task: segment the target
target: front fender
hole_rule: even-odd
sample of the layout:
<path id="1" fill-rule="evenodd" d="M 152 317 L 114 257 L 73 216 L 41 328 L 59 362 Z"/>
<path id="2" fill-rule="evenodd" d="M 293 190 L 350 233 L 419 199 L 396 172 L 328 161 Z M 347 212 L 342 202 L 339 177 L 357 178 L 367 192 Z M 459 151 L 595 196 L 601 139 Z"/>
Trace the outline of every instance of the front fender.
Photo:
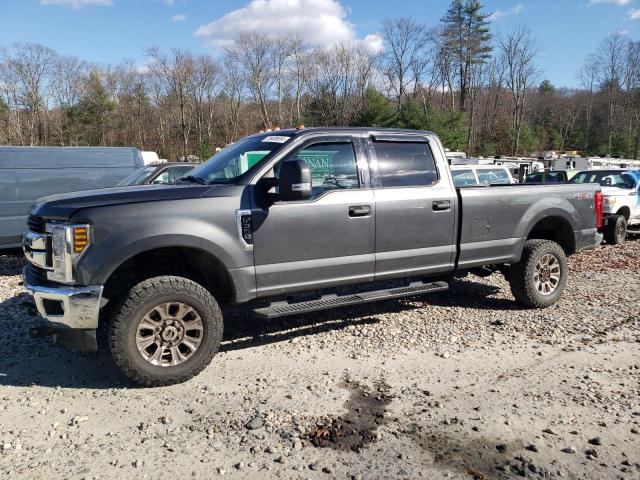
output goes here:
<path id="1" fill-rule="evenodd" d="M 73 217 L 73 221 L 92 223 L 92 240 L 90 246 L 76 264 L 77 282 L 81 285 L 104 284 L 113 272 L 126 261 L 138 254 L 159 248 L 170 247 L 184 247 L 202 250 L 215 257 L 228 270 L 253 266 L 253 253 L 243 248 L 237 236 L 235 208 L 213 209 L 209 198 L 176 202 L 161 202 L 167 205 L 161 205 L 157 202 L 133 206 L 116 206 L 83 210 Z"/>

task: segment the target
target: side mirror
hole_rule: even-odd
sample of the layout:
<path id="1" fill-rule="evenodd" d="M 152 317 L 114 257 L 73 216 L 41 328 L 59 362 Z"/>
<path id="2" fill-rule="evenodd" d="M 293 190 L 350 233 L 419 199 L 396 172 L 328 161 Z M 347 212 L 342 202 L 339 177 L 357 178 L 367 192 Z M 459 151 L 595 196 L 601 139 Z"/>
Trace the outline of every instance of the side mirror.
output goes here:
<path id="1" fill-rule="evenodd" d="M 312 193 L 311 178 L 310 170 L 307 164 L 304 160 L 292 160 L 281 163 L 278 181 L 278 191 L 279 199 L 283 201 L 289 201 L 304 200 L 310 198 Z"/>

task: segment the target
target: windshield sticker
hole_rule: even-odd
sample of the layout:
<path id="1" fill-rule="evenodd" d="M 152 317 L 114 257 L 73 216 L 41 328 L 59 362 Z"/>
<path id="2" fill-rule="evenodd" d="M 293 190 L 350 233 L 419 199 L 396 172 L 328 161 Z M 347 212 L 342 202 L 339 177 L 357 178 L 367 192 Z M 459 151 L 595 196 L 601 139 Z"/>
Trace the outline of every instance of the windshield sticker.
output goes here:
<path id="1" fill-rule="evenodd" d="M 277 136 L 273 135 L 275 136 L 268 136 L 263 139 L 262 142 L 284 143 L 291 137 L 287 136 Z"/>

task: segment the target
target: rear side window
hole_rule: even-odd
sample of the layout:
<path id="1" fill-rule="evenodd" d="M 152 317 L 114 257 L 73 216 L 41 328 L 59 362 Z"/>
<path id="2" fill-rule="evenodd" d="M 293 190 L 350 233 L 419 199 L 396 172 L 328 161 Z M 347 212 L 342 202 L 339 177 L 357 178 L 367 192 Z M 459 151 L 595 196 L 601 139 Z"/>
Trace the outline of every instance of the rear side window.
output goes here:
<path id="1" fill-rule="evenodd" d="M 437 170 L 428 142 L 409 142 L 375 141 L 373 144 L 377 159 L 378 167 L 378 187 L 399 187 L 430 186 L 438 180 Z"/>
<path id="2" fill-rule="evenodd" d="M 477 172 L 478 178 L 480 183 L 497 184 L 510 184 L 510 178 L 505 169 L 478 169 Z"/>

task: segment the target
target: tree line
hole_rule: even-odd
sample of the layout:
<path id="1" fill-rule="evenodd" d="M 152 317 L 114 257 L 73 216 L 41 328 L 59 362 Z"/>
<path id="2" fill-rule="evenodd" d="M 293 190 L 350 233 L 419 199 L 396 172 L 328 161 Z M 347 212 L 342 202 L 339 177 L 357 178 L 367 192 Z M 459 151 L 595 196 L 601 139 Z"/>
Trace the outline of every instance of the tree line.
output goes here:
<path id="1" fill-rule="evenodd" d="M 163 158 L 208 158 L 218 148 L 258 130 L 291 126 L 359 126 L 412 128 L 436 131 L 448 148 L 476 155 L 528 155 L 547 150 L 577 150 L 586 155 L 608 155 L 640 159 L 640 44 L 618 34 L 605 37 L 597 50 L 587 55 L 579 72 L 567 72 L 567 76 L 578 75 L 579 88 L 558 88 L 545 78 L 539 64 L 542 49 L 534 34 L 523 26 L 497 36 L 492 32 L 489 14 L 478 0 L 453 0 L 438 26 L 430 28 L 412 18 L 384 19 L 381 32 L 384 47 L 379 51 L 359 40 L 326 47 L 312 47 L 294 33 L 284 33 L 276 38 L 253 32 L 239 33 L 219 56 L 195 55 L 187 50 L 148 48 L 144 65 L 128 60 L 116 65 L 99 65 L 71 56 L 61 55 L 41 44 L 23 43 L 0 49 L 0 145 L 83 145 L 130 146 L 156 151 Z"/>

